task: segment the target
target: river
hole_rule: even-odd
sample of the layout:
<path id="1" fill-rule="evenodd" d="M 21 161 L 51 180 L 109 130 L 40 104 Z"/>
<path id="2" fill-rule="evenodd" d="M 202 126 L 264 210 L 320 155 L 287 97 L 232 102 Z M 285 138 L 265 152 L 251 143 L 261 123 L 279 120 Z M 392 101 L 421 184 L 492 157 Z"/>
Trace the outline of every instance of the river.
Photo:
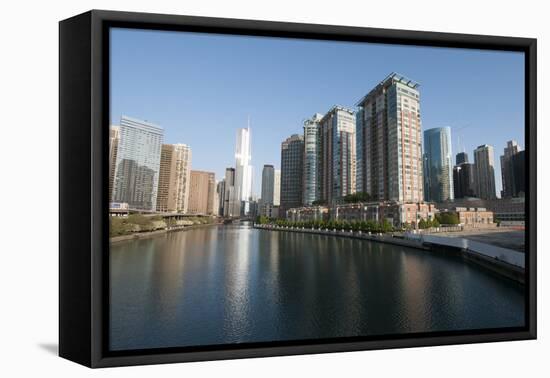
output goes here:
<path id="1" fill-rule="evenodd" d="M 328 236 L 260 230 L 243 224 L 208 227 L 164 234 L 152 238 L 113 243 L 110 252 L 110 350 L 121 350 L 342 337 L 524 326 L 524 287 L 451 255 L 367 241 Z"/>

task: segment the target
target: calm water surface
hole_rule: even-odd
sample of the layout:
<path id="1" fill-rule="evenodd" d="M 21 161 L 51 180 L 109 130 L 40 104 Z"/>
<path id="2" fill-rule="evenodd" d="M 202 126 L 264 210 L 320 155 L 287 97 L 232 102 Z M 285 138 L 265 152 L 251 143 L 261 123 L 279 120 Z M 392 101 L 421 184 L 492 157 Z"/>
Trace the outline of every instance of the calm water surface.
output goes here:
<path id="1" fill-rule="evenodd" d="M 522 286 L 452 256 L 378 243 L 336 237 L 256 230 L 246 225 L 210 227 L 166 234 L 158 237 L 112 244 L 110 253 L 111 279 L 111 350 L 118 350 L 336 337 L 518 326 L 524 325 L 524 290 Z"/>

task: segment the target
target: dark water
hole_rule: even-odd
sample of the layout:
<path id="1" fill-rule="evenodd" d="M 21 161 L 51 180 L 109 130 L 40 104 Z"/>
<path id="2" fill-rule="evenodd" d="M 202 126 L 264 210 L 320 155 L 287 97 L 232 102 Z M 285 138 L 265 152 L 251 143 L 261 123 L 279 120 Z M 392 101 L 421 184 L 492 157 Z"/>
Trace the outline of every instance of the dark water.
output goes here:
<path id="1" fill-rule="evenodd" d="M 524 302 L 523 287 L 451 256 L 384 244 L 334 237 L 258 230 L 243 226 L 214 226 L 205 228 L 167 234 L 154 238 L 118 243 L 111 246 L 111 349 L 117 350 L 336 337 L 518 326 L 524 325 Z"/>

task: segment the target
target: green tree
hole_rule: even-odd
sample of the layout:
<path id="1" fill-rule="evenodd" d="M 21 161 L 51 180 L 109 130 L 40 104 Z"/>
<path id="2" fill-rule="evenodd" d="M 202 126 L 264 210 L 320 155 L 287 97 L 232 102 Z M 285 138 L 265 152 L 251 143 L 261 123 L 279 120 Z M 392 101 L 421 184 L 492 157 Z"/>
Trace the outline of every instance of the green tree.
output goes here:
<path id="1" fill-rule="evenodd" d="M 366 222 L 366 231 L 369 232 L 377 232 L 378 230 L 378 223 L 372 220 L 370 220 Z"/>
<path id="2" fill-rule="evenodd" d="M 327 201 L 321 200 L 316 200 L 312 202 L 312 205 L 315 206 L 322 206 L 327 204 Z"/>
<path id="3" fill-rule="evenodd" d="M 344 202 L 347 203 L 367 202 L 371 200 L 371 196 L 368 193 L 364 192 L 355 192 L 357 193 L 349 194 L 343 197 Z"/>
<path id="4" fill-rule="evenodd" d="M 393 230 L 393 226 L 389 221 L 388 219 L 384 219 L 384 220 L 380 222 L 380 230 L 385 233 L 394 231 Z"/>
<path id="5" fill-rule="evenodd" d="M 436 214 L 436 218 L 439 223 L 445 225 L 455 225 L 460 223 L 459 220 L 458 214 L 454 212 L 443 212 L 445 213 L 440 213 Z"/>
<path id="6" fill-rule="evenodd" d="M 420 221 L 418 223 L 418 228 L 423 229 L 427 228 L 427 225 L 425 220 L 424 219 L 420 219 Z"/>
<path id="7" fill-rule="evenodd" d="M 258 216 L 257 219 L 257 223 L 262 224 L 268 224 L 269 222 L 269 218 L 265 216 Z"/>

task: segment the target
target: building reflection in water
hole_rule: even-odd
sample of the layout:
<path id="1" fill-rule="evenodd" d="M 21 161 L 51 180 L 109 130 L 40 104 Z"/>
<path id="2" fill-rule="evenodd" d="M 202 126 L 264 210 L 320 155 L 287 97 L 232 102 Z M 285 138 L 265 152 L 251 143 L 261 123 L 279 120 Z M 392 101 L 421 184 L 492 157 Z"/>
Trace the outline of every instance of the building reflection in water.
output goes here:
<path id="1" fill-rule="evenodd" d="M 114 350 L 306 339 L 519 326 L 524 325 L 524 291 L 522 287 L 452 256 L 390 245 L 336 237 L 260 230 L 242 224 L 210 227 L 166 234 L 158 237 L 113 244 L 110 251 L 111 291 L 111 346 Z"/>

